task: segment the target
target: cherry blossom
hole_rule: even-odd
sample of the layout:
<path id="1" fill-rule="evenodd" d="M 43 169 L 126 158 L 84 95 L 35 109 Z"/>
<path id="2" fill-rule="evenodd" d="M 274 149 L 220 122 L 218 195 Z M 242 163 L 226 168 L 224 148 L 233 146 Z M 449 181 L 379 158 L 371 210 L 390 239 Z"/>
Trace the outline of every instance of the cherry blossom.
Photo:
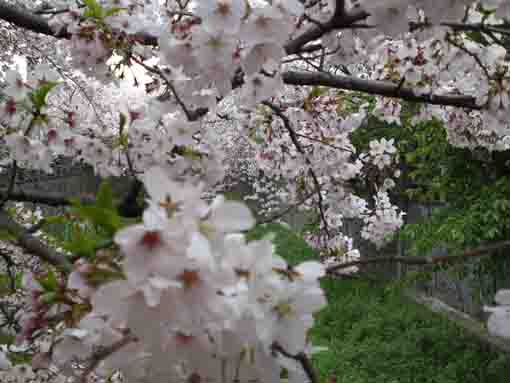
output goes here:
<path id="1" fill-rule="evenodd" d="M 450 144 L 471 149 L 506 150 L 510 147 L 508 56 L 498 29 L 510 13 L 509 3 L 501 0 L 480 1 L 405 0 L 327 2 L 218 0 L 179 2 L 107 0 L 89 2 L 51 17 L 51 27 L 68 37 L 60 42 L 64 60 L 93 89 L 92 98 L 104 91 L 107 100 L 98 113 L 83 108 L 83 100 L 66 100 L 65 88 L 55 86 L 58 65 L 41 64 L 24 79 L 18 72 L 8 70 L 0 114 L 3 141 L 9 153 L 6 162 L 50 172 L 54 157 L 63 154 L 92 165 L 99 176 L 129 175 L 142 181 L 149 196 L 141 222 L 124 227 L 112 237 L 118 252 L 115 265 L 77 261 L 66 281 L 59 281 L 58 287 L 70 304 L 87 306 L 58 337 L 53 359 L 65 370 L 73 360 L 90 358 L 95 349 L 129 341 L 94 367 L 103 375 L 118 368 L 132 381 L 278 380 L 281 368 L 287 368 L 290 380 L 305 381 L 303 367 L 275 352 L 275 344 L 292 353 L 314 351 L 306 336 L 313 323 L 313 315 L 327 303 L 317 281 L 324 275 L 324 267 L 313 262 L 291 267 L 277 255 L 269 239 L 247 242 L 242 233 L 256 225 L 253 213 L 243 204 L 215 195 L 233 179 L 242 179 L 254 185 L 254 199 L 262 203 L 257 215 L 271 218 L 282 204 L 305 211 L 318 218 L 319 232 L 306 234 L 309 241 L 343 262 L 361 256 L 341 230 L 344 218 L 362 220 L 361 236 L 381 248 L 402 225 L 404 214 L 390 202 L 389 194 L 398 176 L 396 142 L 384 139 L 371 141 L 367 152 L 358 152 L 351 141 L 352 133 L 373 116 L 389 123 L 403 124 L 403 100 L 422 101 L 413 122 L 434 118 L 443 123 Z M 54 312 L 65 313 L 68 308 L 52 308 L 36 277 L 25 281 L 33 296 L 22 322 L 24 339 L 29 339 L 36 329 L 44 327 Z M 498 335 L 508 336 L 507 293 L 500 292 L 488 328 Z M 371 182 L 375 195 L 366 200 L 352 191 L 352 181 Z M 133 81 L 142 91 L 121 88 L 121 78 L 131 71 L 144 73 Z M 468 33 L 472 28 L 484 35 L 484 27 L 491 31 L 491 42 L 479 42 Z M 205 193 L 213 195 L 210 203 L 203 199 Z M 367 99 L 359 92 L 376 94 Z M 111 278 L 92 278 L 105 273 Z"/>

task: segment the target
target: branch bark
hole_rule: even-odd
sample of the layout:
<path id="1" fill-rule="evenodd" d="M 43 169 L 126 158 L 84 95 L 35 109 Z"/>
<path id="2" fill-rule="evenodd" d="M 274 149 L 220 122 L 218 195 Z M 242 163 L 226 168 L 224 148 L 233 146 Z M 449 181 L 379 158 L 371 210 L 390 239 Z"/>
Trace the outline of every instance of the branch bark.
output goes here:
<path id="1" fill-rule="evenodd" d="M 303 86 L 325 86 L 340 89 L 356 91 L 383 96 L 398 98 L 413 102 L 421 102 L 436 105 L 450 106 L 480 110 L 482 108 L 477 105 L 474 97 L 454 94 L 448 95 L 422 94 L 424 95 L 415 94 L 413 88 L 400 86 L 394 83 L 384 81 L 370 80 L 366 80 L 350 76 L 335 76 L 327 73 L 315 72 L 304 72 L 288 71 L 282 73 L 283 82 L 288 85 Z"/>
<path id="2" fill-rule="evenodd" d="M 334 30 L 346 29 L 352 27 L 357 22 L 366 19 L 369 15 L 365 10 L 356 10 L 353 12 L 346 12 L 345 7 L 345 1 L 340 1 L 340 0 L 335 3 L 337 3 L 335 12 L 330 20 L 323 24 L 314 26 L 297 37 L 289 41 L 285 46 L 285 50 L 288 55 L 299 53 L 302 48 L 308 43 L 319 39 L 324 35 Z"/>
<path id="3" fill-rule="evenodd" d="M 70 39 L 71 35 L 66 28 L 61 28 L 57 31 L 51 28 L 48 22 L 47 18 L 38 15 L 14 5 L 10 4 L 4 0 L 0 0 L 0 19 L 9 22 L 16 26 L 33 32 L 50 36 L 62 39 Z M 158 41 L 157 37 L 144 33 L 134 34 L 133 38 L 137 41 L 145 45 L 150 45 L 154 46 L 158 45 Z"/>
<path id="4" fill-rule="evenodd" d="M 9 201 L 26 202 L 37 204 L 42 204 L 54 207 L 69 206 L 71 205 L 70 196 L 64 193 L 52 192 L 45 192 L 33 191 L 27 192 L 20 190 L 9 193 Z M 126 194 L 121 202 L 118 206 L 118 212 L 121 216 L 130 218 L 141 216 L 145 207 L 137 204 L 137 197 L 141 190 L 143 185 L 140 181 L 134 181 L 131 190 Z M 92 198 L 83 197 L 80 199 L 83 204 L 92 204 L 96 201 Z M 3 192 L 1 189 L 0 194 Z"/>
<path id="5" fill-rule="evenodd" d="M 17 6 L 10 4 L 6 1 L 0 0 L 0 18 L 17 26 L 34 32 L 51 36 L 57 38 L 69 38 L 72 36 L 64 29 L 57 32 L 51 28 L 46 18 L 34 14 Z"/>
<path id="6" fill-rule="evenodd" d="M 325 272 L 328 274 L 333 274 L 339 270 L 355 266 L 359 266 L 371 264 L 394 262 L 410 265 L 429 265 L 451 263 L 457 262 L 468 258 L 497 255 L 501 255 L 501 253 L 493 253 L 493 251 L 505 248 L 510 247 L 510 241 L 504 241 L 472 249 L 470 249 L 459 255 L 429 256 L 417 257 L 419 256 L 398 256 L 376 257 L 347 262 L 328 267 Z"/>
<path id="7" fill-rule="evenodd" d="M 271 348 L 273 352 L 277 352 L 287 358 L 292 359 L 300 363 L 303 369 L 310 381 L 310 383 L 319 383 L 319 378 L 310 360 L 304 352 L 301 352 L 295 355 L 290 353 L 286 350 L 279 344 L 275 342 L 272 344 Z"/>
<path id="8" fill-rule="evenodd" d="M 25 192 L 21 190 L 17 190 L 9 194 L 9 200 L 13 201 L 24 202 L 28 202 L 38 204 L 42 204 L 55 207 L 62 206 L 66 206 L 70 205 L 69 196 L 61 193 L 55 192 L 41 192 L 35 191 Z M 86 200 L 91 202 L 94 200 Z"/>
<path id="9" fill-rule="evenodd" d="M 1 210 L 0 213 L 0 229 L 4 229 L 10 233 L 16 238 L 17 244 L 23 248 L 28 252 L 36 256 L 46 262 L 67 272 L 71 271 L 71 264 L 65 255 L 57 252 L 49 247 L 40 240 L 34 236 L 25 228 L 12 219 L 5 211 Z"/>

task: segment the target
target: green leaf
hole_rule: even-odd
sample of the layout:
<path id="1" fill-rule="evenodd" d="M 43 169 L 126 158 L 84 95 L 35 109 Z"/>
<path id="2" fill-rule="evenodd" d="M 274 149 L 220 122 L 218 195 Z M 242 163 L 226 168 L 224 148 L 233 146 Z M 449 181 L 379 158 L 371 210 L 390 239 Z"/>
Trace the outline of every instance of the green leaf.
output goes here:
<path id="1" fill-rule="evenodd" d="M 104 10 L 100 4 L 95 0 L 84 0 L 85 6 L 86 4 L 87 9 L 84 14 L 85 17 L 88 17 L 97 19 L 101 19 L 103 18 L 105 13 Z"/>
<path id="2" fill-rule="evenodd" d="M 31 99 L 37 111 L 40 111 L 46 104 L 46 98 L 50 91 L 60 84 L 60 82 L 45 82 L 31 93 Z"/>
<path id="3" fill-rule="evenodd" d="M 56 224 L 64 224 L 68 222 L 68 219 L 64 216 L 66 215 L 60 215 L 58 216 L 53 216 L 45 217 L 45 224 L 49 225 Z"/>
<path id="4" fill-rule="evenodd" d="M 81 206 L 81 199 L 77 197 L 71 197 L 73 198 L 69 198 L 69 201 L 72 206 Z"/>
<path id="5" fill-rule="evenodd" d="M 30 364 L 32 360 L 33 355 L 27 352 L 9 352 L 8 355 L 9 360 L 11 361 L 13 365 L 23 365 Z"/>
<path id="6" fill-rule="evenodd" d="M 16 236 L 8 230 L 3 229 L 1 230 L 0 231 L 0 241 L 14 241 L 16 240 Z"/>
<path id="7" fill-rule="evenodd" d="M 38 279 L 38 281 L 45 290 L 49 292 L 53 292 L 57 290 L 58 286 L 58 282 L 55 273 L 51 270 L 49 270 L 46 276 L 43 278 Z"/>
<path id="8" fill-rule="evenodd" d="M 97 244 L 102 238 L 99 238 L 98 235 L 93 232 L 85 232 L 82 228 L 78 226 L 74 226 L 71 233 L 70 238 L 62 245 L 66 250 L 80 257 L 90 258 L 94 257 Z"/>
<path id="9" fill-rule="evenodd" d="M 115 210 L 114 202 L 114 198 L 113 191 L 109 182 L 107 181 L 103 181 L 100 186 L 96 199 L 96 206 L 102 208 L 111 210 Z"/>
<path id="10" fill-rule="evenodd" d="M 6 274 L 0 274 L 0 297 L 1 297 L 10 293 L 12 293 L 10 285 L 11 281 L 10 280 L 10 276 Z"/>
<path id="11" fill-rule="evenodd" d="M 116 211 L 107 209 L 99 206 L 82 206 L 76 209 L 80 216 L 89 220 L 93 224 L 106 230 L 107 233 L 111 235 L 115 234 L 116 231 L 122 227 L 121 220 Z"/>
<path id="12" fill-rule="evenodd" d="M 15 276 L 15 285 L 16 289 L 21 289 L 23 286 L 22 279 L 23 281 L 23 273 L 21 272 L 17 272 Z"/>
<path id="13" fill-rule="evenodd" d="M 40 302 L 44 304 L 50 304 L 54 303 L 57 297 L 57 293 L 53 292 L 48 292 L 46 293 L 41 295 L 41 296 L 39 299 Z"/>
<path id="14" fill-rule="evenodd" d="M 314 86 L 308 96 L 310 100 L 311 99 L 319 97 L 324 94 L 327 93 L 329 88 L 320 86 Z"/>

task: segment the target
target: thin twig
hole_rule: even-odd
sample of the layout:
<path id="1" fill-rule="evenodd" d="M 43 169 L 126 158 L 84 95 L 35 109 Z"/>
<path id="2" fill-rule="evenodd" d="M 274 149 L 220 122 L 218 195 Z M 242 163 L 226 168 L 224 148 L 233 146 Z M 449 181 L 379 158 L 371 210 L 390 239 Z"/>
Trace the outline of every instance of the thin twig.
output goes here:
<path id="1" fill-rule="evenodd" d="M 497 255 L 502 255 L 499 253 L 494 253 L 493 251 L 505 248 L 510 247 L 510 241 L 504 241 L 468 250 L 459 255 L 429 256 L 420 257 L 416 256 L 398 256 L 376 257 L 361 259 L 355 261 L 347 262 L 331 266 L 326 269 L 327 274 L 333 274 L 339 270 L 351 267 L 372 264 L 394 262 L 410 265 L 432 265 L 437 264 L 458 262 L 467 258 Z"/>
<path id="2" fill-rule="evenodd" d="M 324 207 L 324 203 L 322 193 L 322 189 L 317 177 L 312 167 L 312 163 L 306 155 L 305 151 L 299 141 L 295 131 L 294 130 L 289 119 L 283 112 L 279 107 L 268 101 L 261 102 L 270 108 L 282 121 L 285 127 L 288 132 L 292 142 L 296 148 L 304 157 L 306 162 L 309 167 L 309 173 L 312 178 L 316 191 L 318 198 L 318 205 L 320 214 L 324 227 L 324 229 L 329 239 L 331 236 L 328 223 L 325 216 Z"/>
<path id="3" fill-rule="evenodd" d="M 303 351 L 297 354 L 292 354 L 285 350 L 281 345 L 275 342 L 271 346 L 272 352 L 277 352 L 287 358 L 292 359 L 299 362 L 310 381 L 310 383 L 319 383 L 319 379 L 317 374 L 312 365 L 311 361 Z"/>
<path id="4" fill-rule="evenodd" d="M 137 341 L 136 336 L 129 334 L 123 337 L 123 338 L 109 346 L 103 347 L 95 352 L 91 357 L 89 364 L 84 370 L 80 377 L 80 383 L 87 383 L 87 379 L 90 374 L 95 370 L 102 361 L 121 349 L 128 344 Z"/>
<path id="5" fill-rule="evenodd" d="M 194 119 L 192 114 L 180 97 L 177 92 L 174 85 L 158 67 L 152 67 L 144 63 L 140 60 L 132 56 L 131 59 L 148 71 L 157 75 L 162 78 L 165 83 L 171 91 L 176 101 L 183 111 L 189 121 L 193 121 Z"/>
<path id="6" fill-rule="evenodd" d="M 299 137 L 312 141 L 319 143 L 323 145 L 328 146 L 337 150 L 344 151 L 346 151 L 354 154 L 354 152 L 352 149 L 348 148 L 343 148 L 339 146 L 334 145 L 316 138 L 312 137 L 302 134 L 296 132 L 296 135 Z"/>
<path id="7" fill-rule="evenodd" d="M 71 81 L 85 98 L 91 107 L 95 115 L 97 120 L 105 132 L 108 129 L 100 114 L 96 107 L 96 105 L 90 96 L 87 92 L 82 86 L 74 77 L 70 75 L 63 69 L 51 58 L 43 52 L 35 45 L 31 45 L 32 47 L 45 57 L 45 58 L 55 69 L 59 73 L 62 78 L 66 78 Z"/>
<path id="8" fill-rule="evenodd" d="M 468 55 L 473 58 L 478 65 L 483 71 L 487 78 L 487 80 L 491 80 L 491 76 L 489 71 L 487 67 L 483 64 L 479 56 L 476 54 L 472 52 L 463 45 L 459 43 L 458 43 L 451 38 L 449 34 L 447 34 L 446 39 L 446 41 L 461 50 Z"/>
<path id="9" fill-rule="evenodd" d="M 307 195 L 297 203 L 291 205 L 279 213 L 276 214 L 270 217 L 258 222 L 258 224 L 265 224 L 273 222 L 283 217 L 304 203 L 309 199 L 315 194 L 315 190 Z"/>

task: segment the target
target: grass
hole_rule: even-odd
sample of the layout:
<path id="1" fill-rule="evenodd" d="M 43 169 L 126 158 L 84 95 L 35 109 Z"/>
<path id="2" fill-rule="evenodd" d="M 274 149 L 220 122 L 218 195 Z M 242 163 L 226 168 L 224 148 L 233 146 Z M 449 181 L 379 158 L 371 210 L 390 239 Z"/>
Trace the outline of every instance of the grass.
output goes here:
<path id="1" fill-rule="evenodd" d="M 510 355 L 491 352 L 487 348 L 454 324 L 420 306 L 409 301 L 393 289 L 373 281 L 323 280 L 322 285 L 328 297 L 328 307 L 317 315 L 317 321 L 312 333 L 314 344 L 328 347 L 328 351 L 316 354 L 313 361 L 323 381 L 335 378 L 337 383 L 476 383 L 510 383 Z M 259 238 L 270 232 L 275 232 L 276 251 L 292 265 L 315 257 L 315 253 L 304 241 L 282 226 L 276 225 L 257 226 L 249 235 L 249 239 Z"/>

